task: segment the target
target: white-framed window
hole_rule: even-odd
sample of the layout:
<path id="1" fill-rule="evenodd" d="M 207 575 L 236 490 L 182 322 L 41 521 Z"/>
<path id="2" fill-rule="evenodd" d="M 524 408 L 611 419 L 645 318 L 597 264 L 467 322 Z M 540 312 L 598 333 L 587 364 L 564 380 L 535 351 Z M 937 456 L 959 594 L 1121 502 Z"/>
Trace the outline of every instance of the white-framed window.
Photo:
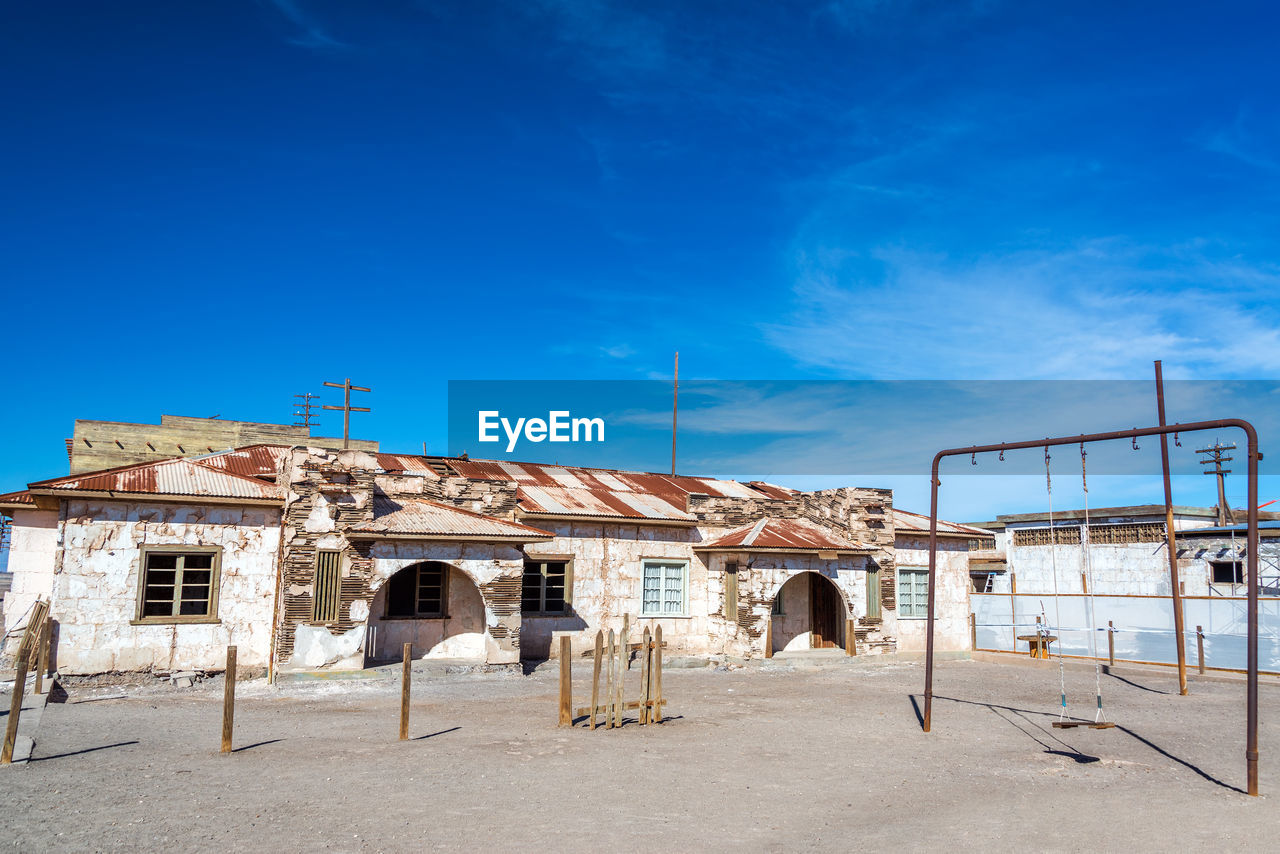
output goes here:
<path id="1" fill-rule="evenodd" d="M 688 562 L 675 560 L 643 560 L 643 573 L 642 616 L 656 617 L 665 616 L 687 616 Z"/>
<path id="2" fill-rule="evenodd" d="M 927 618 L 928 577 L 929 573 L 927 567 L 899 567 L 897 581 L 897 608 L 899 618 Z"/>

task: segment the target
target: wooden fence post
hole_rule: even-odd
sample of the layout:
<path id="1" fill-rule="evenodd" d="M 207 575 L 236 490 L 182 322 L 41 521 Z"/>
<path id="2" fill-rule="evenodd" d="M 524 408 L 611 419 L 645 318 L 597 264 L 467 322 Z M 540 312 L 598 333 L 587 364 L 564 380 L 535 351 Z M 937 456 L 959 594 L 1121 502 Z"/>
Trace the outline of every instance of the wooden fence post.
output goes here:
<path id="1" fill-rule="evenodd" d="M 2 750 L 0 750 L 0 764 L 11 764 L 14 750 L 26 681 L 26 675 L 29 665 L 28 653 L 24 651 L 20 654 L 16 663 L 15 679 Z"/>
<path id="2" fill-rule="evenodd" d="M 1108 648 L 1109 668 L 1115 668 L 1115 652 L 1114 629 L 1113 621 L 1108 621 L 1108 629 L 1107 633 L 1108 643 Z"/>
<path id="3" fill-rule="evenodd" d="M 49 656 L 49 646 L 51 642 L 52 624 L 52 616 L 45 616 L 37 641 L 38 654 L 36 672 L 33 693 L 39 695 L 44 693 L 43 688 L 44 677 L 47 672 Z"/>
<path id="4" fill-rule="evenodd" d="M 615 671 L 617 663 L 615 636 L 614 630 L 611 628 L 608 635 L 606 651 L 607 671 L 606 675 L 604 713 L 605 717 L 604 726 L 607 730 L 615 727 L 613 706 L 614 686 L 616 675 Z"/>
<path id="5" fill-rule="evenodd" d="M 1198 671 L 1201 675 L 1205 674 L 1206 666 L 1204 652 L 1204 634 L 1201 625 L 1196 625 L 1197 642 L 1198 664 Z"/>
<path id="6" fill-rule="evenodd" d="M 399 740 L 408 740 L 411 691 L 411 667 L 412 643 L 405 643 L 403 647 L 402 668 L 402 683 L 400 713 Z"/>
<path id="7" fill-rule="evenodd" d="M 764 648 L 764 654 L 766 659 L 769 659 L 773 657 L 772 641 L 772 619 L 770 616 L 767 621 Z"/>
<path id="8" fill-rule="evenodd" d="M 624 624 L 618 647 L 618 678 L 615 684 L 615 707 L 616 723 L 618 727 L 622 727 L 625 715 L 625 674 L 629 668 L 629 621 L 624 618 Z"/>
<path id="9" fill-rule="evenodd" d="M 639 724 L 643 726 L 649 722 L 649 697 L 651 673 L 651 657 L 652 653 L 650 629 L 646 626 L 642 634 L 641 653 L 641 681 L 640 704 L 638 714 Z"/>
<path id="10" fill-rule="evenodd" d="M 559 686 L 559 726 L 570 726 L 572 722 L 572 680 L 571 669 L 572 665 L 571 640 L 566 634 L 560 637 L 559 652 L 560 681 Z"/>
<path id="11" fill-rule="evenodd" d="M 857 656 L 856 639 L 856 620 L 849 618 L 846 622 L 846 654 L 849 656 Z"/>
<path id="12" fill-rule="evenodd" d="M 969 617 L 971 640 L 971 650 L 977 650 L 976 617 L 976 613 L 971 613 Z"/>
<path id="13" fill-rule="evenodd" d="M 603 638 L 603 632 L 599 629 L 595 639 L 591 702 L 589 728 L 593 731 L 596 727 L 596 723 L 599 695 L 599 686 L 601 673 Z"/>
<path id="14" fill-rule="evenodd" d="M 657 723 L 661 723 L 663 719 L 662 670 L 662 630 L 660 624 L 655 628 L 654 637 L 654 652 L 653 669 L 651 675 L 651 681 L 653 698 L 653 716 L 651 720 Z"/>
<path id="15" fill-rule="evenodd" d="M 224 697 L 221 742 L 221 752 L 225 754 L 232 752 L 232 744 L 234 713 L 237 647 L 233 645 L 227 648 L 226 668 L 224 676 Z"/>

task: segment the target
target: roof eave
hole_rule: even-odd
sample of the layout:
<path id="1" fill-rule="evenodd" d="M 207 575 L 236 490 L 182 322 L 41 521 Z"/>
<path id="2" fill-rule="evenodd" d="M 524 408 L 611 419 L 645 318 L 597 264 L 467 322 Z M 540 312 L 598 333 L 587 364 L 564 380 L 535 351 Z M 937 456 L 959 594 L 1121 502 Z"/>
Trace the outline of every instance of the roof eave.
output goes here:
<path id="1" fill-rule="evenodd" d="M 692 546 L 694 551 L 736 553 L 746 552 L 765 553 L 806 554 L 816 554 L 822 552 L 832 552 L 843 555 L 870 555 L 875 554 L 877 550 L 873 548 L 859 548 L 855 549 L 839 548 L 799 547 L 788 548 L 760 546 L 701 546 L 696 544 Z"/>
<path id="2" fill-rule="evenodd" d="M 560 521 L 575 521 L 611 524 L 629 524 L 651 525 L 673 527 L 695 527 L 700 523 L 695 519 L 668 519 L 662 518 L 596 515 L 552 513 L 536 513 L 525 511 L 519 511 L 521 518 L 527 518 L 537 520 Z"/>
<path id="3" fill-rule="evenodd" d="M 127 492 L 118 490 L 42 489 L 31 488 L 29 493 L 38 498 L 96 498 L 102 500 L 119 500 L 195 504 L 221 504 L 267 506 L 279 507 L 283 505 L 283 498 L 247 498 L 220 496 L 183 495 L 164 493 Z"/>
<path id="4" fill-rule="evenodd" d="M 386 532 L 351 530 L 346 532 L 347 538 L 352 540 L 375 539 L 413 540 L 428 541 L 509 544 L 517 544 L 549 541 L 555 538 L 553 534 L 537 535 L 495 535 L 489 536 L 436 534 L 405 532 Z"/>

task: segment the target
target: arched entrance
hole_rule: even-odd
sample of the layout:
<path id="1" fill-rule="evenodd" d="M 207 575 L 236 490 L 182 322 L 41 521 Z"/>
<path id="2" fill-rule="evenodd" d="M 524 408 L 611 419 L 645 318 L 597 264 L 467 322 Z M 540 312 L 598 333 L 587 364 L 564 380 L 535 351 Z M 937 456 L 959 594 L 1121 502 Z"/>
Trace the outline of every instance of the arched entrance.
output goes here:
<path id="1" fill-rule="evenodd" d="M 770 636 L 774 652 L 844 647 L 847 610 L 842 593 L 831 580 L 816 572 L 808 571 L 796 575 L 783 584 L 775 596 L 772 607 Z"/>
<path id="2" fill-rule="evenodd" d="M 404 643 L 411 643 L 413 658 L 450 658 L 485 661 L 485 605 L 479 589 L 466 573 L 446 563 L 435 561 L 423 561 L 403 568 L 390 577 L 376 592 L 370 608 L 368 654 L 376 662 L 400 660 Z"/>

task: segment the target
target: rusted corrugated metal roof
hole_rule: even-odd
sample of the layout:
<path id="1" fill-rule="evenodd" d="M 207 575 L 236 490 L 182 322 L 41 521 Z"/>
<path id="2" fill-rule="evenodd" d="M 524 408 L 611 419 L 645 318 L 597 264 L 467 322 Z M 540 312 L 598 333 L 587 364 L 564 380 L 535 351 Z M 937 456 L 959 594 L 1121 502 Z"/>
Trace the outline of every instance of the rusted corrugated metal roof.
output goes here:
<path id="1" fill-rule="evenodd" d="M 862 553 L 874 551 L 870 546 L 852 541 L 836 532 L 804 520 L 774 518 L 770 517 L 732 530 L 714 539 L 696 546 L 695 549 L 710 550 L 805 551 L 825 551 Z"/>
<path id="2" fill-rule="evenodd" d="M 353 528 L 354 533 L 364 533 L 423 537 L 466 537 L 481 540 L 502 540 L 530 542 L 552 539 L 552 533 L 514 522 L 481 515 L 450 505 L 424 499 L 400 499 L 382 495 L 374 495 L 374 518 L 372 522 Z"/>
<path id="3" fill-rule="evenodd" d="M 785 488 L 760 483 L 744 484 L 739 482 L 679 475 L 498 461 L 448 458 L 445 462 L 460 475 L 469 478 L 507 481 L 517 483 L 521 511 L 528 514 L 559 515 L 686 521 L 695 519 L 686 509 L 689 494 L 742 498 L 784 498 L 794 494 Z"/>
<path id="4" fill-rule="evenodd" d="M 407 473 L 424 476 L 430 479 L 438 480 L 439 476 L 429 462 L 427 458 L 419 456 L 382 453 L 377 453 L 376 456 L 379 466 L 386 471 L 393 473 Z"/>
<path id="5" fill-rule="evenodd" d="M 37 482 L 29 485 L 32 490 L 58 490 L 182 496 L 254 499 L 279 499 L 282 495 L 277 487 L 255 478 L 220 470 L 190 459 L 176 458 Z"/>
<path id="6" fill-rule="evenodd" d="M 894 517 L 894 526 L 896 531 L 921 532 L 928 534 L 929 530 L 929 517 L 903 510 L 895 507 L 893 511 Z M 994 539 L 994 535 L 991 531 L 961 524 L 938 520 L 937 527 L 939 535 L 957 535 L 974 538 Z"/>
<path id="7" fill-rule="evenodd" d="M 219 452 L 211 455 L 192 458 L 201 464 L 246 477 L 275 477 L 278 472 L 280 458 L 289 452 L 290 446 L 260 444 Z"/>
<path id="8" fill-rule="evenodd" d="M 28 492 L 24 490 L 5 494 L 0 494 L 0 506 L 10 505 L 35 506 L 35 501 L 33 496 Z"/>

